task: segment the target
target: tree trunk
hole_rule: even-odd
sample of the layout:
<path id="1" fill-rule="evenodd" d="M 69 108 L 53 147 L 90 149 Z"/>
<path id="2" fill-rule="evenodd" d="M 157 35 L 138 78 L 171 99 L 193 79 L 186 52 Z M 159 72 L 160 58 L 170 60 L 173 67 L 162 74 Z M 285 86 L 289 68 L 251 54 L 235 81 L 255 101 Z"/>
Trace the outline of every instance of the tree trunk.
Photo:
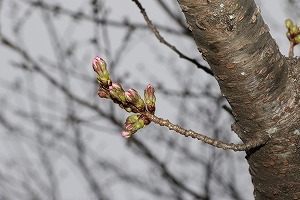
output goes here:
<path id="1" fill-rule="evenodd" d="M 264 137 L 268 135 L 270 139 L 265 145 L 248 151 L 246 157 L 249 164 L 249 169 L 254 187 L 254 195 L 256 200 L 277 199 L 300 199 L 300 117 L 299 100 L 300 96 L 299 79 L 300 81 L 299 59 L 288 59 L 281 54 L 276 43 L 269 33 L 269 29 L 262 19 L 259 9 L 253 0 L 178 0 L 187 21 L 188 27 L 192 32 L 198 48 L 211 67 L 215 77 L 220 85 L 222 94 L 226 97 L 232 108 L 236 122 L 232 127 L 239 137 L 245 142 L 252 139 Z"/>

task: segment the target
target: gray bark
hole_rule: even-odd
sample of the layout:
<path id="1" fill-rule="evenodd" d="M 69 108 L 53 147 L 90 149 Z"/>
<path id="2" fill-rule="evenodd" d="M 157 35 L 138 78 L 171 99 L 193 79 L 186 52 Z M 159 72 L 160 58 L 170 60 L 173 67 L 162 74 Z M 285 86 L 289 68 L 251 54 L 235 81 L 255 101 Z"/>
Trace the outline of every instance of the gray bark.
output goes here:
<path id="1" fill-rule="evenodd" d="M 262 19 L 259 9 L 253 0 L 177 0 L 186 18 L 188 26 L 192 32 L 198 48 L 211 67 L 215 77 L 220 86 L 222 94 L 226 97 L 232 108 L 236 122 L 233 126 L 233 130 L 245 142 L 257 138 L 262 138 L 267 134 L 271 139 L 264 145 L 247 152 L 247 158 L 254 188 L 254 195 L 256 200 L 269 199 L 300 199 L 300 158 L 299 141 L 300 137 L 299 80 L 299 58 L 288 59 L 281 54 L 276 43 L 269 33 L 269 29 Z"/>

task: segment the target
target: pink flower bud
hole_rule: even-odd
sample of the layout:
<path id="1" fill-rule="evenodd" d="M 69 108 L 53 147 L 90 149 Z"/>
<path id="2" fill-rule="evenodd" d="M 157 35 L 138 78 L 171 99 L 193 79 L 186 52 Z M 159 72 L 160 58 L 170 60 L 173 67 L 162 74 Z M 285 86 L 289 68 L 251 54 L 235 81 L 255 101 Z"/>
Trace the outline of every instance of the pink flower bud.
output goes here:
<path id="1" fill-rule="evenodd" d="M 138 96 L 139 96 L 137 91 L 134 89 L 129 89 L 129 90 L 125 92 L 125 96 L 127 101 L 130 102 L 134 102 L 138 100 Z"/>
<path id="2" fill-rule="evenodd" d="M 122 131 L 122 136 L 126 138 L 130 137 L 131 136 L 135 133 L 140 129 L 143 128 L 150 123 L 143 115 L 139 114 L 134 114 L 128 117 L 127 118 L 125 124 L 125 131 Z"/>
<path id="3" fill-rule="evenodd" d="M 125 97 L 126 101 L 130 103 L 137 108 L 140 112 L 144 112 L 145 111 L 145 107 L 144 102 L 136 90 L 132 89 L 129 89 L 129 90 L 125 92 Z"/>
<path id="4" fill-rule="evenodd" d="M 144 91 L 144 97 L 146 106 L 149 112 L 154 113 L 155 111 L 155 106 L 156 98 L 154 92 L 155 92 L 154 87 L 150 84 L 149 83 Z"/>
<path id="5" fill-rule="evenodd" d="M 111 81 L 109 72 L 107 71 L 106 66 L 107 66 L 105 61 L 101 58 L 97 56 L 97 57 L 93 59 L 92 64 L 94 70 L 97 74 L 97 78 L 100 85 L 101 84 L 106 88 L 111 85 Z"/>
<path id="6" fill-rule="evenodd" d="M 98 90 L 98 96 L 101 98 L 108 98 L 109 100 L 110 96 L 110 95 L 108 91 L 100 87 Z"/>
<path id="7" fill-rule="evenodd" d="M 109 91 L 111 98 L 116 99 L 118 101 L 123 102 L 127 101 L 125 99 L 125 92 L 122 87 L 119 83 L 113 82 L 111 86 L 109 86 Z"/>
<path id="8" fill-rule="evenodd" d="M 97 56 L 97 57 L 94 58 L 92 62 L 92 65 L 95 72 L 99 75 L 103 73 L 105 71 L 107 71 L 106 67 L 107 65 L 105 61 L 101 58 Z"/>
<path id="9" fill-rule="evenodd" d="M 144 127 L 145 127 L 144 119 L 143 118 L 141 114 L 134 114 L 128 117 L 127 118 L 125 122 L 125 129 L 133 134 L 134 133 L 138 130 Z"/>
<path id="10" fill-rule="evenodd" d="M 122 137 L 127 138 L 125 139 L 129 138 L 132 134 L 130 132 L 126 131 L 122 131 L 121 133 Z"/>
<path id="11" fill-rule="evenodd" d="M 125 124 L 125 128 L 126 130 L 131 132 L 136 131 L 136 130 L 135 126 L 136 127 L 135 123 L 127 123 L 129 124 Z"/>

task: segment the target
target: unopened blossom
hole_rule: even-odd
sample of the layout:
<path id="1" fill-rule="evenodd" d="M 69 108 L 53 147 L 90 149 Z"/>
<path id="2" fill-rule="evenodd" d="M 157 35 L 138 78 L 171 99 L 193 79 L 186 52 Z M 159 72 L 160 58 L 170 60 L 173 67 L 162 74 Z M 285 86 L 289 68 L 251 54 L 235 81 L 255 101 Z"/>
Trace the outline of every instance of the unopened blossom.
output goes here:
<path id="1" fill-rule="evenodd" d="M 146 106 L 149 112 L 154 113 L 155 111 L 155 106 L 156 98 L 154 92 L 155 92 L 154 87 L 150 84 L 149 83 L 144 91 L 144 98 Z"/>
<path id="2" fill-rule="evenodd" d="M 125 122 L 125 127 L 126 125 L 127 124 L 133 123 L 137 122 L 140 116 L 140 114 L 132 114 L 134 115 L 130 115 L 129 118 L 128 116 Z"/>
<path id="3" fill-rule="evenodd" d="M 129 90 L 125 92 L 125 95 L 126 101 L 130 103 L 137 108 L 140 112 L 144 112 L 145 110 L 145 106 L 144 102 L 136 90 L 132 89 L 129 89 Z"/>
<path id="4" fill-rule="evenodd" d="M 125 131 L 130 132 L 132 134 L 133 134 L 138 130 L 145 127 L 144 119 L 142 118 L 140 114 L 134 114 L 128 117 L 127 118 L 125 124 Z"/>
<path id="5" fill-rule="evenodd" d="M 113 82 L 111 86 L 109 86 L 109 92 L 111 97 L 121 102 L 125 102 L 126 101 L 125 96 L 125 92 L 122 87 L 119 83 Z"/>
<path id="6" fill-rule="evenodd" d="M 101 58 L 97 56 L 93 59 L 92 64 L 94 70 L 97 74 L 97 78 L 100 85 L 101 84 L 105 87 L 109 87 L 111 85 L 111 81 L 109 72 L 107 71 L 106 66 L 107 66 L 105 61 Z"/>
<path id="7" fill-rule="evenodd" d="M 105 71 L 107 71 L 106 67 L 107 65 L 105 61 L 101 58 L 97 56 L 93 59 L 92 64 L 93 68 L 95 72 L 99 75 L 103 73 Z"/>
<path id="8" fill-rule="evenodd" d="M 110 96 L 110 95 L 108 91 L 100 87 L 98 90 L 98 96 L 101 98 L 108 98 L 109 100 Z"/>
<path id="9" fill-rule="evenodd" d="M 122 131 L 121 133 L 122 137 L 126 138 L 126 139 L 130 137 L 130 136 L 133 134 L 127 131 Z"/>

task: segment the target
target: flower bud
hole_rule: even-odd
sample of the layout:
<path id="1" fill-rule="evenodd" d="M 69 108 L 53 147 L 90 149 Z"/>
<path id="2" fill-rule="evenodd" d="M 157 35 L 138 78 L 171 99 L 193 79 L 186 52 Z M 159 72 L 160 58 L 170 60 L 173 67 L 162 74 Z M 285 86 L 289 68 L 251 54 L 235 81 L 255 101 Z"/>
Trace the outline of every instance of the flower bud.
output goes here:
<path id="1" fill-rule="evenodd" d="M 291 35 L 296 35 L 298 32 L 298 27 L 296 26 L 292 26 L 290 31 Z"/>
<path id="2" fill-rule="evenodd" d="M 105 61 L 101 58 L 97 56 L 97 57 L 94 58 L 92 62 L 92 65 L 95 72 L 99 75 L 103 73 L 105 71 L 107 71 L 106 67 L 107 65 Z"/>
<path id="3" fill-rule="evenodd" d="M 105 72 L 97 76 L 97 78 L 100 85 L 101 83 L 104 87 L 108 88 L 112 83 L 111 82 L 110 75 L 108 71 L 105 71 Z"/>
<path id="4" fill-rule="evenodd" d="M 98 96 L 101 98 L 106 98 L 110 99 L 111 98 L 109 92 L 106 90 L 100 87 L 98 90 Z"/>
<path id="5" fill-rule="evenodd" d="M 111 98 L 113 98 L 121 102 L 126 102 L 125 96 L 125 92 L 122 87 L 119 83 L 113 82 L 111 86 L 109 86 L 109 91 Z"/>
<path id="6" fill-rule="evenodd" d="M 138 130 L 145 127 L 145 124 L 143 119 L 139 119 L 136 123 L 136 129 Z"/>
<path id="7" fill-rule="evenodd" d="M 97 73 L 97 77 L 99 84 L 101 84 L 106 87 L 110 86 L 111 85 L 111 81 L 109 72 L 107 71 L 106 66 L 107 66 L 105 61 L 101 58 L 97 56 L 97 57 L 93 59 L 92 65 L 95 72 Z"/>
<path id="8" fill-rule="evenodd" d="M 126 138 L 126 139 L 130 137 L 132 134 L 131 132 L 126 131 L 122 131 L 121 133 L 122 137 Z"/>
<path id="9" fill-rule="evenodd" d="M 129 90 L 125 92 L 125 97 L 126 101 L 130 103 L 137 108 L 140 112 L 144 112 L 145 110 L 145 106 L 144 102 L 136 90 L 132 89 L 129 89 Z"/>
<path id="10" fill-rule="evenodd" d="M 128 123 L 130 124 L 126 124 L 125 127 L 126 131 L 128 131 L 132 133 L 135 133 L 137 131 L 136 127 L 136 123 Z"/>
<path id="11" fill-rule="evenodd" d="M 138 130 L 145 127 L 145 123 L 143 117 L 142 119 L 142 115 L 138 114 L 134 114 L 128 117 L 127 118 L 125 122 L 125 131 L 130 133 L 131 135 L 135 133 Z"/>
<path id="12" fill-rule="evenodd" d="M 291 19 L 286 19 L 285 22 L 286 28 L 290 29 L 293 25 L 293 23 Z"/>
<path id="13" fill-rule="evenodd" d="M 127 118 L 125 124 L 126 127 L 126 124 L 133 123 L 137 122 L 139 118 L 140 115 L 138 114 L 134 114 L 128 117 Z"/>
<path id="14" fill-rule="evenodd" d="M 126 124 L 125 122 L 125 127 L 126 131 L 128 131 L 132 133 L 133 134 L 138 130 L 145 127 L 145 124 L 143 120 L 141 119 L 140 119 L 135 122 L 130 123 Z"/>
<path id="15" fill-rule="evenodd" d="M 156 98 L 154 93 L 155 91 L 154 87 L 150 84 L 149 83 L 144 91 L 144 97 L 146 106 L 149 112 L 154 113 L 155 111 L 155 106 Z"/>
<path id="16" fill-rule="evenodd" d="M 298 35 L 295 37 L 295 41 L 297 45 L 298 44 L 300 43 L 300 35 Z"/>

